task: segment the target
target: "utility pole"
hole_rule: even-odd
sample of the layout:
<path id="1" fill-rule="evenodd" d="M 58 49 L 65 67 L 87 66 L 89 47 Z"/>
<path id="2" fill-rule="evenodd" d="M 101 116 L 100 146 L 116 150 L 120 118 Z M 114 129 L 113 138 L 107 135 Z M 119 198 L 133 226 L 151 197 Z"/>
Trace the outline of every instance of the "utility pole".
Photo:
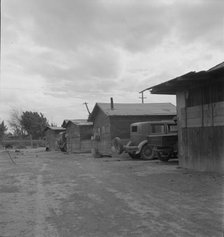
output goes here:
<path id="1" fill-rule="evenodd" d="M 90 112 L 88 107 L 88 103 L 86 102 L 82 103 L 85 104 L 87 110 L 90 116 Z"/>
<path id="2" fill-rule="evenodd" d="M 146 97 L 144 97 L 144 91 L 138 93 L 142 94 L 141 95 L 141 97 L 139 97 L 142 101 L 142 105 L 144 103 L 144 99 L 146 99 Z"/>

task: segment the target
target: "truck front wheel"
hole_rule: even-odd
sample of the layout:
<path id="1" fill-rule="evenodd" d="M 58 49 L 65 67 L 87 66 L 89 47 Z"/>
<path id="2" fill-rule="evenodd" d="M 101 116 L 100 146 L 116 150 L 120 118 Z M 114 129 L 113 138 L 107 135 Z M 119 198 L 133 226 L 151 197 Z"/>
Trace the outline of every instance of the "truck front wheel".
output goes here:
<path id="1" fill-rule="evenodd" d="M 152 160 L 154 157 L 154 152 L 151 146 L 147 144 L 146 144 L 142 147 L 141 152 L 141 158 L 147 160 Z"/>

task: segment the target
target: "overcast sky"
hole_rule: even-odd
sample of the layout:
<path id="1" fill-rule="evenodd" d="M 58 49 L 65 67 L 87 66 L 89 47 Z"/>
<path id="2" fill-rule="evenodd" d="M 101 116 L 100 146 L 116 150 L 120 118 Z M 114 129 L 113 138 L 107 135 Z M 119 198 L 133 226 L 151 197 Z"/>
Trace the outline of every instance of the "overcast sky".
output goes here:
<path id="1" fill-rule="evenodd" d="M 0 120 L 7 121 L 13 108 L 23 111 L 27 110 L 41 112 L 48 118 L 49 122 L 54 122 L 60 125 L 64 119 L 88 118 L 87 111 L 83 103 L 87 102 L 91 111 L 96 102 L 109 102 L 112 96 L 115 103 L 140 103 L 139 91 L 191 71 L 207 70 L 213 66 L 224 61 L 224 0 L 218 0 L 18 0 L 2 0 L 2 33 L 1 38 L 2 44 L 1 63 L 0 98 Z M 151 95 L 146 91 L 146 102 L 175 102 L 175 96 L 167 96 Z"/>

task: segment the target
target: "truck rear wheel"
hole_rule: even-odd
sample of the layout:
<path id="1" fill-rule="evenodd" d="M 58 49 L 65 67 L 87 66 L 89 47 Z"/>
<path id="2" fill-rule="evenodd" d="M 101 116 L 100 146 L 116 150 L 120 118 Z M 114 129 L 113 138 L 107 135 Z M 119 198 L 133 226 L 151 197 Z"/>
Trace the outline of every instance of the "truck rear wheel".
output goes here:
<path id="1" fill-rule="evenodd" d="M 154 157 L 154 152 L 151 146 L 147 144 L 146 144 L 142 147 L 141 152 L 141 158 L 145 160 L 152 160 Z"/>

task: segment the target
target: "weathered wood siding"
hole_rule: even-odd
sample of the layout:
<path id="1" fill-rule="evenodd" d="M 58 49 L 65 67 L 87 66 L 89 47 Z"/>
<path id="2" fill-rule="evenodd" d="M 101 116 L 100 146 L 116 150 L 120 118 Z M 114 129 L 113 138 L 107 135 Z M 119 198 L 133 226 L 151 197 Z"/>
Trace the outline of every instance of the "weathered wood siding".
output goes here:
<path id="1" fill-rule="evenodd" d="M 67 142 L 67 151 L 70 152 L 74 152 L 79 150 L 80 148 L 80 136 L 79 127 L 73 124 L 74 123 L 69 123 L 66 128 Z"/>
<path id="2" fill-rule="evenodd" d="M 91 125 L 82 125 L 84 126 L 80 126 L 80 151 L 83 152 L 91 152 L 91 137 L 93 134 L 93 126 Z"/>
<path id="3" fill-rule="evenodd" d="M 177 104 L 178 124 L 179 128 L 178 135 L 179 160 L 180 166 L 203 171 L 213 171 L 224 172 L 224 97 L 224 91 L 223 84 L 181 92 L 177 94 Z M 223 92 L 223 95 L 219 92 Z"/>
<path id="4" fill-rule="evenodd" d="M 224 171 L 224 165 L 223 161 L 224 157 L 224 127 L 222 126 L 213 127 L 209 127 L 183 128 L 182 130 L 184 147 L 183 148 L 184 152 L 184 156 L 182 158 L 182 166 L 188 168 L 194 169 L 202 171 L 215 171 L 220 172 Z"/>
<path id="5" fill-rule="evenodd" d="M 91 140 L 91 137 L 93 133 L 93 126 L 91 125 L 83 125 L 79 126 L 80 135 L 80 139 L 83 140 Z"/>
<path id="6" fill-rule="evenodd" d="M 111 141 L 110 124 L 110 120 L 100 109 L 95 119 L 93 129 L 93 135 L 99 137 L 99 139 L 95 139 L 92 144 L 93 148 L 97 149 L 101 154 L 111 154 Z"/>
<path id="7" fill-rule="evenodd" d="M 92 126 L 79 126 L 75 124 L 71 123 L 69 123 L 66 128 L 67 140 L 67 151 L 70 152 L 90 152 L 91 150 L 91 140 L 92 130 Z"/>
<path id="8" fill-rule="evenodd" d="M 46 146 L 47 148 L 48 146 L 49 150 L 54 151 L 58 151 L 59 149 L 59 148 L 57 144 L 57 139 L 59 132 L 48 129 L 45 133 L 46 141 Z"/>

